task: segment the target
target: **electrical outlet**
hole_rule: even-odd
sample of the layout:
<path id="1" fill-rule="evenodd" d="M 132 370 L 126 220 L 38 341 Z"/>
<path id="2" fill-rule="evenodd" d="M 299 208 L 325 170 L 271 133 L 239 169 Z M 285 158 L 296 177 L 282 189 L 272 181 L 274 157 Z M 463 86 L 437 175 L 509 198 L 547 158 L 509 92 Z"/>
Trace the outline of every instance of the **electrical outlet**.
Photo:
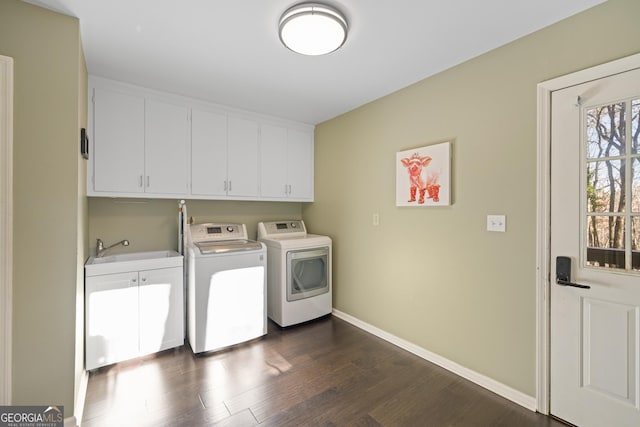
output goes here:
<path id="1" fill-rule="evenodd" d="M 506 232 L 506 215 L 487 215 L 487 231 L 500 232 Z"/>
<path id="2" fill-rule="evenodd" d="M 375 212 L 377 213 L 373 213 L 373 218 L 372 220 L 373 226 L 379 226 L 380 222 L 379 213 Z"/>

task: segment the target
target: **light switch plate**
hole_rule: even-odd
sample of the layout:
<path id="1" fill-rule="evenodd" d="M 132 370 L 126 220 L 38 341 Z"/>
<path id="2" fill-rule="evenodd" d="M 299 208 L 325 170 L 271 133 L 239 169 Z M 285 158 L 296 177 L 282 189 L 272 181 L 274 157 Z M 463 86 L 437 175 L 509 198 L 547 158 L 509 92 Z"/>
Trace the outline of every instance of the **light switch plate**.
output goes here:
<path id="1" fill-rule="evenodd" d="M 506 232 L 506 215 L 487 215 L 487 231 L 500 232 Z"/>

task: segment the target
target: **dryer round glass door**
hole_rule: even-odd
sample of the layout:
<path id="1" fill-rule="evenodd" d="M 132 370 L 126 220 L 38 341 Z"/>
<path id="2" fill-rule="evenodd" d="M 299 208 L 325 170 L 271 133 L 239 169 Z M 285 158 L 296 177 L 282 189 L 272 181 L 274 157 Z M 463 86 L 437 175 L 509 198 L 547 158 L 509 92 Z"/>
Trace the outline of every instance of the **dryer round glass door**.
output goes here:
<path id="1" fill-rule="evenodd" d="M 329 292 L 330 286 L 329 267 L 329 247 L 293 250 L 287 252 L 287 301 L 294 301 L 312 297 Z"/>

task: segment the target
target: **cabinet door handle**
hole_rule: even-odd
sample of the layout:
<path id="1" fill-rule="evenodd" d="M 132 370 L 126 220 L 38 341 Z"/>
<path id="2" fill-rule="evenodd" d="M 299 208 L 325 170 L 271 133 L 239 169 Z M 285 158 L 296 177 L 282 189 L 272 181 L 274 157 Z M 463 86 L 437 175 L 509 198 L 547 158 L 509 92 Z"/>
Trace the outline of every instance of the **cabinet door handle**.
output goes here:
<path id="1" fill-rule="evenodd" d="M 288 190 L 289 190 L 288 192 L 289 196 L 292 192 L 292 187 L 290 183 L 288 186 Z"/>
<path id="2" fill-rule="evenodd" d="M 139 175 L 139 187 L 141 187 L 142 189 L 143 185 L 143 175 Z"/>
<path id="3" fill-rule="evenodd" d="M 135 278 L 134 278 L 130 281 L 134 284 L 137 283 L 137 279 Z"/>
<path id="4" fill-rule="evenodd" d="M 288 186 L 286 183 L 284 187 L 285 187 L 285 195 L 289 194 L 288 193 Z"/>
<path id="5" fill-rule="evenodd" d="M 147 176 L 146 179 L 146 185 L 148 189 L 150 186 L 150 176 Z"/>
<path id="6" fill-rule="evenodd" d="M 232 182 L 233 181 L 229 180 L 229 190 L 231 193 L 232 189 Z"/>

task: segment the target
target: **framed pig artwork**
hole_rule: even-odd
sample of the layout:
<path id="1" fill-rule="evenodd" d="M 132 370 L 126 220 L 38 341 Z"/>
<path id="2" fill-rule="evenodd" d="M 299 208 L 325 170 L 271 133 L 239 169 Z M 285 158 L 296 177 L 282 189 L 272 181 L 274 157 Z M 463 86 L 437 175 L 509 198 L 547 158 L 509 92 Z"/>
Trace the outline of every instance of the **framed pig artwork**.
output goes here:
<path id="1" fill-rule="evenodd" d="M 451 141 L 422 147 L 403 151 L 396 153 L 396 206 L 446 206 L 451 205 Z"/>

